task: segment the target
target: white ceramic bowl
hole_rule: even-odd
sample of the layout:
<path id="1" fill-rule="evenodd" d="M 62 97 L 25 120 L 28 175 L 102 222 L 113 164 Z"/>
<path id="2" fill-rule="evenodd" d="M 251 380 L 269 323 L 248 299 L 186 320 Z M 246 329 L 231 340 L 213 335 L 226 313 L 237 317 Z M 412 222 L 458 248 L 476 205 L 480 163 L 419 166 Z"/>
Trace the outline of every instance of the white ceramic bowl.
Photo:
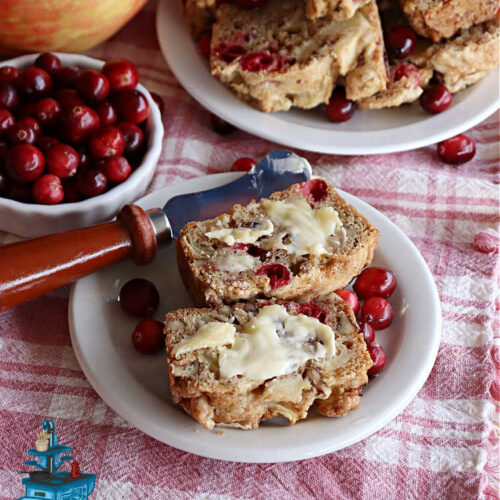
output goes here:
<path id="1" fill-rule="evenodd" d="M 143 195 L 152 178 L 158 160 L 161 152 L 163 135 L 164 131 L 160 112 L 147 89 L 140 84 L 136 87 L 147 97 L 150 107 L 150 113 L 146 123 L 148 138 L 147 150 L 140 166 L 136 168 L 127 180 L 96 197 L 73 203 L 64 203 L 56 205 L 45 205 L 24 203 L 9 199 L 0 197 L 0 230 L 26 237 L 34 237 L 95 224 L 113 217 L 122 206 L 135 200 Z M 100 69 L 105 62 L 87 56 L 72 54 L 56 53 L 64 65 L 76 65 L 83 68 Z M 31 54 L 2 62 L 0 66 L 9 65 L 22 68 L 33 64 L 38 54 Z"/>

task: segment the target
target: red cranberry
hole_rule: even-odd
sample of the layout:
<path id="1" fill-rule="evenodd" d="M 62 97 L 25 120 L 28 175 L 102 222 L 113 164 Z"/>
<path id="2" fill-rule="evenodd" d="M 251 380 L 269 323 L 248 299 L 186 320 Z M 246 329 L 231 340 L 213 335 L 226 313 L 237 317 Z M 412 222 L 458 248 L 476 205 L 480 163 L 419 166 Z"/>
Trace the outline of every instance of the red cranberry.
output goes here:
<path id="1" fill-rule="evenodd" d="M 257 165 L 257 163 L 254 159 L 246 157 L 242 157 L 242 158 L 237 159 L 233 164 L 230 170 L 233 172 L 242 171 L 246 171 L 244 172 L 250 171 L 253 167 Z"/>
<path id="2" fill-rule="evenodd" d="M 74 177 L 63 180 L 64 202 L 67 203 L 72 203 L 77 202 L 81 200 L 81 196 L 77 188 L 76 179 Z"/>
<path id="3" fill-rule="evenodd" d="M 329 102 L 326 108 L 326 112 L 331 121 L 340 123 L 348 121 L 353 115 L 355 111 L 355 104 L 351 101 L 346 98 L 345 91 L 343 87 L 337 87 L 333 92 Z"/>
<path id="4" fill-rule="evenodd" d="M 8 150 L 9 150 L 9 146 L 5 141 L 0 139 L 0 165 L 2 165 L 5 158 Z"/>
<path id="5" fill-rule="evenodd" d="M 29 67 L 24 70 L 21 73 L 18 80 L 17 86 L 22 96 L 29 100 L 33 101 L 41 98 L 47 95 L 50 91 L 52 87 L 52 78 L 47 72 L 40 68 L 34 67 Z"/>
<path id="6" fill-rule="evenodd" d="M 350 306 L 354 313 L 355 315 L 359 311 L 360 305 L 359 301 L 355 293 L 347 289 L 340 289 L 335 291 L 336 294 L 341 298 Z"/>
<path id="7" fill-rule="evenodd" d="M 121 157 L 116 157 L 106 158 L 104 161 L 103 171 L 109 181 L 113 183 L 120 183 L 126 180 L 129 176 L 132 171 L 132 169 L 129 163 L 126 158 L 119 156 Z"/>
<path id="8" fill-rule="evenodd" d="M 131 90 L 135 88 L 138 82 L 138 72 L 134 65 L 126 59 L 114 59 L 106 62 L 102 70 L 103 74 L 107 77 L 111 90 L 116 91 Z"/>
<path id="9" fill-rule="evenodd" d="M 267 0 L 236 0 L 236 3 L 243 8 L 248 10 L 257 8 L 265 4 Z"/>
<path id="10" fill-rule="evenodd" d="M 36 103 L 34 102 L 24 103 L 16 112 L 17 119 L 31 117 L 35 117 L 35 107 Z"/>
<path id="11" fill-rule="evenodd" d="M 416 37 L 415 33 L 411 28 L 404 26 L 398 26 L 391 29 L 386 35 L 386 47 L 390 57 L 397 59 L 407 58 L 414 50 L 416 45 Z"/>
<path id="12" fill-rule="evenodd" d="M 32 196 L 37 203 L 50 205 L 62 202 L 64 195 L 64 190 L 60 178 L 55 175 L 49 174 L 44 174 L 34 182 L 32 190 Z"/>
<path id="13" fill-rule="evenodd" d="M 78 169 L 83 169 L 90 168 L 92 164 L 92 158 L 89 152 L 87 147 L 85 146 L 80 145 L 76 149 L 79 159 Z"/>
<path id="14" fill-rule="evenodd" d="M 4 83 L 15 84 L 20 74 L 20 70 L 12 66 L 1 66 L 0 69 L 0 83 Z"/>
<path id="15" fill-rule="evenodd" d="M 369 353 L 373 363 L 372 367 L 367 371 L 368 375 L 372 376 L 377 374 L 381 371 L 384 366 L 386 361 L 386 357 L 385 353 L 383 349 L 380 345 L 372 345 L 367 346 Z"/>
<path id="16" fill-rule="evenodd" d="M 137 124 L 141 123 L 148 117 L 149 111 L 149 105 L 145 96 L 139 90 L 128 90 L 121 92 L 117 95 L 115 104 L 118 112 L 125 122 L 126 121 Z"/>
<path id="17" fill-rule="evenodd" d="M 216 56 L 228 64 L 232 63 L 234 61 L 240 57 L 246 54 L 247 50 L 244 46 L 236 44 L 228 45 L 223 42 L 217 45 L 214 49 Z"/>
<path id="18" fill-rule="evenodd" d="M 100 119 L 101 126 L 107 126 L 115 124 L 118 118 L 115 110 L 112 104 L 108 100 L 103 102 L 99 103 L 97 107 L 96 106 L 96 111 Z"/>
<path id="19" fill-rule="evenodd" d="M 78 173 L 76 180 L 77 184 L 77 188 L 80 194 L 85 197 L 88 198 L 100 195 L 106 190 L 108 182 L 104 173 L 97 169 L 86 169 Z"/>
<path id="20" fill-rule="evenodd" d="M 0 195 L 1 195 L 7 192 L 8 182 L 6 174 L 1 171 L 3 170 L 0 170 Z"/>
<path id="21" fill-rule="evenodd" d="M 14 117 L 8 110 L 4 109 L 0 109 L 0 139 L 4 137 L 8 131 L 12 128 L 15 122 L 15 118 Z"/>
<path id="22" fill-rule="evenodd" d="M 211 114 L 211 123 L 214 130 L 216 132 L 221 135 L 227 135 L 235 131 L 236 129 L 233 125 L 225 121 L 217 116 L 213 114 Z"/>
<path id="23" fill-rule="evenodd" d="M 325 199 L 328 195 L 328 186 L 326 182 L 321 179 L 312 179 L 302 184 L 301 185 L 300 190 L 305 197 L 307 198 L 311 197 L 312 201 L 315 203 L 319 202 Z"/>
<path id="24" fill-rule="evenodd" d="M 87 138 L 91 133 L 100 128 L 100 121 L 96 112 L 87 106 L 75 106 L 71 108 L 63 109 L 60 120 L 60 129 L 62 138 L 66 141 L 76 143 L 81 142 Z"/>
<path id="25" fill-rule="evenodd" d="M 118 127 L 109 126 L 95 131 L 92 134 L 89 141 L 89 146 L 91 154 L 96 158 L 104 158 L 108 157 L 119 156 L 123 153 L 125 146 L 125 142 L 124 137 L 121 131 Z"/>
<path id="26" fill-rule="evenodd" d="M 31 184 L 26 182 L 9 182 L 7 189 L 7 197 L 20 202 L 28 202 L 32 201 L 32 192 L 31 194 L 32 189 Z"/>
<path id="27" fill-rule="evenodd" d="M 159 302 L 159 294 L 154 284 L 148 280 L 139 278 L 128 281 L 123 286 L 120 291 L 119 296 L 120 305 L 124 311 L 133 316 L 140 317 L 144 317 L 152 315 L 157 310 Z"/>
<path id="28" fill-rule="evenodd" d="M 279 54 L 272 54 L 266 51 L 260 51 L 247 54 L 242 57 L 240 64 L 243 70 L 251 72 L 268 71 L 266 72 L 281 71 L 286 64 L 286 60 Z"/>
<path id="29" fill-rule="evenodd" d="M 403 78 L 403 77 L 410 78 L 414 75 L 418 78 L 418 68 L 412 64 L 400 63 L 395 66 L 392 70 L 390 75 L 391 81 L 396 82 Z"/>
<path id="30" fill-rule="evenodd" d="M 41 130 L 38 124 L 34 119 L 30 117 L 26 117 L 19 120 L 11 127 L 7 135 L 8 140 L 10 144 L 14 145 L 19 144 L 34 144 L 39 136 Z"/>
<path id="31" fill-rule="evenodd" d="M 132 334 L 132 341 L 135 349 L 144 354 L 154 354 L 162 350 L 164 345 L 163 326 L 161 322 L 151 319 L 146 319 L 139 322 L 136 326 Z"/>
<path id="32" fill-rule="evenodd" d="M 42 53 L 36 58 L 35 62 L 35 66 L 40 68 L 47 72 L 48 74 L 52 75 L 58 72 L 62 68 L 62 64 L 59 58 L 55 55 L 51 53 Z"/>
<path id="33" fill-rule="evenodd" d="M 476 150 L 474 141 L 470 138 L 460 133 L 459 135 L 443 141 L 438 144 L 437 151 L 439 159 L 444 162 L 450 164 L 461 164 L 470 161 L 475 155 Z"/>
<path id="34" fill-rule="evenodd" d="M 162 98 L 159 94 L 152 92 L 150 92 L 150 94 L 152 98 L 158 107 L 161 115 L 163 115 L 164 111 L 164 103 Z"/>
<path id="35" fill-rule="evenodd" d="M 55 81 L 58 87 L 63 88 L 71 88 L 75 87 L 78 78 L 80 74 L 80 69 L 75 66 L 64 66 L 59 70 L 58 70 L 54 76 Z"/>
<path id="36" fill-rule="evenodd" d="M 85 101 L 80 97 L 75 89 L 64 88 L 59 90 L 54 93 L 54 99 L 59 103 L 62 108 L 68 108 L 76 106 L 86 105 Z"/>
<path id="37" fill-rule="evenodd" d="M 361 308 L 361 320 L 371 325 L 376 330 L 381 330 L 387 328 L 392 322 L 394 318 L 394 311 L 389 301 L 381 297 L 370 297 L 366 299 Z"/>
<path id="38" fill-rule="evenodd" d="M 49 148 L 54 145 L 59 143 L 58 139 L 48 136 L 41 136 L 37 138 L 36 142 L 36 146 L 45 154 L 48 149 Z"/>
<path id="39" fill-rule="evenodd" d="M 199 36 L 198 41 L 198 47 L 200 51 L 200 52 L 205 58 L 209 59 L 210 55 L 211 39 L 211 33 L 209 32 L 204 32 Z"/>
<path id="40" fill-rule="evenodd" d="M 79 162 L 79 158 L 77 152 L 69 145 L 58 143 L 48 149 L 45 154 L 45 158 L 48 171 L 62 179 L 72 176 L 76 174 Z"/>
<path id="41" fill-rule="evenodd" d="M 7 174 L 14 180 L 24 182 L 29 182 L 34 180 L 42 174 L 45 164 L 44 156 L 40 150 L 31 144 L 19 144 L 12 147 L 7 153 L 5 160 L 5 166 Z"/>
<path id="42" fill-rule="evenodd" d="M 107 97 L 109 93 L 110 87 L 108 79 L 101 73 L 95 70 L 90 69 L 82 72 L 79 76 L 76 82 L 76 87 L 79 94 L 83 98 L 89 101 L 98 102 L 104 101 Z"/>
<path id="43" fill-rule="evenodd" d="M 420 103 L 423 109 L 430 113 L 435 114 L 439 113 L 447 109 L 452 104 L 452 95 L 445 85 L 438 84 L 428 87 L 420 97 Z"/>
<path id="44" fill-rule="evenodd" d="M 353 287 L 355 292 L 361 299 L 365 299 L 369 297 L 376 296 L 387 298 L 393 293 L 397 285 L 397 281 L 394 274 L 390 271 L 381 267 L 370 267 L 363 270 L 356 280 Z"/>
<path id="45" fill-rule="evenodd" d="M 267 264 L 262 266 L 256 271 L 255 275 L 264 275 L 269 277 L 271 289 L 275 289 L 284 286 L 290 283 L 292 279 L 290 272 L 288 268 L 281 264 Z"/>
<path id="46" fill-rule="evenodd" d="M 366 323 L 361 323 L 360 328 L 360 330 L 363 335 L 364 340 L 367 345 L 372 344 L 375 340 L 375 331 L 373 327 L 370 324 Z"/>
<path id="47" fill-rule="evenodd" d="M 142 129 L 136 125 L 128 122 L 120 122 L 117 126 L 122 133 L 125 141 L 125 145 L 124 154 L 127 155 L 131 154 L 135 154 L 141 151 L 143 147 L 145 138 Z"/>
<path id="48" fill-rule="evenodd" d="M 328 316 L 328 312 L 322 307 L 312 301 L 307 303 L 300 305 L 298 309 L 298 313 L 303 314 L 307 316 L 316 318 L 321 322 L 326 324 Z"/>
<path id="49" fill-rule="evenodd" d="M 51 127 L 55 125 L 58 121 L 61 111 L 61 107 L 59 103 L 55 100 L 51 98 L 44 98 L 37 102 L 35 106 L 35 117 L 42 126 L 47 127 Z"/>
<path id="50" fill-rule="evenodd" d="M 16 109 L 19 105 L 19 96 L 17 91 L 14 86 L 8 83 L 0 83 L 0 108 L 6 109 L 12 111 Z"/>

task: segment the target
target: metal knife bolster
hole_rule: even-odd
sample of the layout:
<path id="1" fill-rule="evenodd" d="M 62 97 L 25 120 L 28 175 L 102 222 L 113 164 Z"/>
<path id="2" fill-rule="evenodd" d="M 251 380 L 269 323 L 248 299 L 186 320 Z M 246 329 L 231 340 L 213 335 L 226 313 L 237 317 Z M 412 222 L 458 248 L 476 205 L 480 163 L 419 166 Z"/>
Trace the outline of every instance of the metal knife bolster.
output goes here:
<path id="1" fill-rule="evenodd" d="M 146 211 L 152 225 L 155 235 L 157 244 L 160 245 L 169 242 L 172 238 L 172 231 L 170 223 L 167 216 L 161 208 L 154 208 Z"/>

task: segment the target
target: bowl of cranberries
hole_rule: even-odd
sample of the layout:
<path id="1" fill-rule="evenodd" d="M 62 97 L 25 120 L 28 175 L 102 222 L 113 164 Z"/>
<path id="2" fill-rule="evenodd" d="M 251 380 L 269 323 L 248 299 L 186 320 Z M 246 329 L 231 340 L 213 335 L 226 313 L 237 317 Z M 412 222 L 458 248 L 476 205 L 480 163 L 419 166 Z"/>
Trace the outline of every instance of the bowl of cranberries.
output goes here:
<path id="1" fill-rule="evenodd" d="M 145 87 L 138 83 L 138 73 L 132 63 L 125 59 L 113 59 L 106 62 L 80 55 L 45 53 L 23 56 L 0 63 L 0 230 L 27 237 L 31 237 L 76 228 L 110 219 L 123 205 L 140 197 L 145 191 L 152 178 L 161 150 L 163 131 L 162 119 L 159 108 Z"/>

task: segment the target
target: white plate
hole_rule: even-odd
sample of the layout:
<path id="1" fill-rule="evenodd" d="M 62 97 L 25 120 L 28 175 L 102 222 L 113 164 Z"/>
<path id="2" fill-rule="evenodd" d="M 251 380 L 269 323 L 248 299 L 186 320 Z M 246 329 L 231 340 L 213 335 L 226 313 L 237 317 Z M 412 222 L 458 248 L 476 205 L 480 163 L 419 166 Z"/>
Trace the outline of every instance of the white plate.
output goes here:
<path id="1" fill-rule="evenodd" d="M 466 90 L 455 95 L 452 107 L 445 112 L 432 116 L 422 110 L 418 104 L 383 110 L 357 111 L 351 120 L 342 124 L 329 123 L 322 107 L 310 111 L 298 110 L 269 114 L 255 110 L 235 97 L 230 91 L 210 75 L 208 64 L 197 50 L 195 42 L 191 39 L 187 25 L 182 14 L 181 1 L 161 0 L 157 13 L 157 33 L 162 51 L 171 69 L 180 83 L 204 107 L 239 128 L 255 135 L 287 146 L 317 152 L 342 155 L 377 154 L 408 150 L 433 144 L 469 129 L 489 116 L 500 106 L 499 85 L 499 73 L 494 71 L 484 79 Z"/>
<path id="2" fill-rule="evenodd" d="M 245 462 L 276 462 L 297 460 L 322 455 L 350 445 L 365 438 L 379 429 L 401 412 L 415 396 L 427 378 L 434 363 L 439 344 L 441 319 L 439 298 L 432 276 L 419 252 L 407 237 L 382 214 L 354 196 L 340 193 L 381 230 L 381 236 L 374 263 L 393 269 L 399 284 L 391 299 L 397 317 L 390 328 L 377 334 L 377 339 L 387 352 L 386 368 L 364 389 L 360 408 L 339 420 L 313 415 L 291 427 L 278 420 L 269 421 L 256 431 L 225 429 L 223 435 L 204 429 L 180 409 L 173 405 L 169 396 L 168 377 L 165 355 L 145 356 L 134 350 L 131 341 L 131 333 L 136 322 L 123 312 L 116 300 L 121 286 L 134 277 L 144 277 L 154 282 L 160 293 L 161 301 L 156 319 L 162 320 L 167 311 L 191 305 L 177 271 L 174 244 L 162 249 L 153 263 L 146 267 L 137 267 L 128 261 L 118 264 L 80 280 L 73 288 L 70 300 L 70 329 L 73 346 L 80 365 L 91 384 L 109 406 L 142 431 L 163 442 L 180 449 L 211 458 Z M 160 207 L 173 195 L 212 188 L 234 180 L 239 173 L 224 173 L 189 180 L 150 194 L 137 203 L 144 208 Z M 407 302 L 409 306 L 404 314 L 400 312 Z"/>

